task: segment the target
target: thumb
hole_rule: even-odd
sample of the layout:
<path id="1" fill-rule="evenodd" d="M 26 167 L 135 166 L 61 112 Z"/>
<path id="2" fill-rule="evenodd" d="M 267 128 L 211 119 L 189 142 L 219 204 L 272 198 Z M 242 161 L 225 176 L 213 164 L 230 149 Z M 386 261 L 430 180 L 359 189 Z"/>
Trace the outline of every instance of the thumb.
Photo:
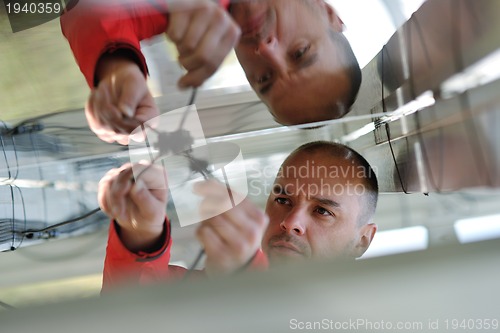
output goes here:
<path id="1" fill-rule="evenodd" d="M 121 88 L 120 94 L 118 100 L 118 107 L 121 112 L 126 116 L 130 118 L 134 118 L 137 109 L 140 103 L 147 93 L 148 89 L 145 80 L 141 81 L 142 80 L 125 80 Z"/>
<path id="2" fill-rule="evenodd" d="M 120 102 L 120 103 L 118 106 L 119 109 L 122 114 L 129 118 L 133 118 L 135 114 L 135 109 L 128 104 L 124 102 Z"/>
<path id="3" fill-rule="evenodd" d="M 131 189 L 130 194 L 132 200 L 137 206 L 141 215 L 145 216 L 149 216 L 156 215 L 162 207 L 157 200 L 150 191 L 147 186 L 142 179 L 138 179 Z"/>

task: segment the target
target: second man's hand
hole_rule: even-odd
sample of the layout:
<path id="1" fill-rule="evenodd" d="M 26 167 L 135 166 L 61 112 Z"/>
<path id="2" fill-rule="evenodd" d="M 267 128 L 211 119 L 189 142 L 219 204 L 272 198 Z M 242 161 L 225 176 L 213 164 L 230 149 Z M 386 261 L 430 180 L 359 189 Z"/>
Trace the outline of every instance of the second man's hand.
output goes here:
<path id="1" fill-rule="evenodd" d="M 91 93 L 85 108 L 86 117 L 92 131 L 102 140 L 110 143 L 115 142 L 125 145 L 129 144 L 129 135 L 143 123 L 159 116 L 159 110 L 148 88 L 145 75 L 135 61 L 121 53 L 107 54 L 100 58 L 96 67 L 95 76 L 98 83 Z M 179 54 L 179 62 L 188 72 L 177 81 L 180 88 L 198 87 L 204 83 L 219 67 L 227 55 L 237 43 L 241 34 L 240 28 L 227 13 L 225 9 L 209 0 L 183 0 L 169 2 L 169 24 L 166 33 L 168 37 L 175 44 Z"/>
<path id="2" fill-rule="evenodd" d="M 91 130 L 102 140 L 111 143 L 115 141 L 126 146 L 129 142 L 129 136 L 131 132 L 145 122 L 159 116 L 159 111 L 149 90 L 144 75 L 136 63 L 126 58 L 109 55 L 100 59 L 95 76 L 99 79 L 99 84 L 91 93 L 85 108 L 86 117 Z"/>
<path id="3" fill-rule="evenodd" d="M 241 30 L 224 8 L 210 0 L 176 0 L 169 3 L 169 13 L 170 21 L 166 34 L 175 44 L 179 54 L 178 61 L 188 71 L 178 82 L 179 87 L 184 88 L 199 86 L 217 70 L 225 58 L 237 43 L 241 35 Z"/>
<path id="4" fill-rule="evenodd" d="M 151 166 L 144 164 L 126 164 L 119 168 L 111 170 L 100 180 L 98 196 L 100 208 L 120 226 L 120 238 L 127 249 L 133 252 L 150 252 L 156 248 L 162 234 L 165 224 L 166 204 L 168 200 L 165 170 L 157 166 Z M 134 175 L 139 175 L 135 182 L 132 181 Z"/>
<path id="5" fill-rule="evenodd" d="M 214 276 L 233 273 L 246 265 L 260 248 L 262 238 L 269 221 L 268 217 L 248 199 L 243 200 L 233 208 L 228 197 L 228 187 L 214 180 L 210 180 L 195 185 L 195 193 L 203 197 L 200 207 L 201 216 L 210 216 L 220 211 L 221 207 L 231 208 L 223 213 L 202 222 L 197 230 L 197 237 L 204 249 L 207 256 L 205 266 L 208 276 Z M 236 198 L 239 194 L 233 192 L 232 196 Z"/>

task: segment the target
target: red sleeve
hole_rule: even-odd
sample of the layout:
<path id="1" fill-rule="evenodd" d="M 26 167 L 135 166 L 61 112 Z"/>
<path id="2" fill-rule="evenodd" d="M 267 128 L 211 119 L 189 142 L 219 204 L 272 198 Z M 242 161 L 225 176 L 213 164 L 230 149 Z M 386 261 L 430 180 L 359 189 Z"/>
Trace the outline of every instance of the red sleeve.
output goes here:
<path id="1" fill-rule="evenodd" d="M 160 281 L 177 279 L 183 276 L 186 272 L 186 268 L 175 266 L 169 266 L 170 255 L 170 251 L 172 244 L 170 229 L 170 222 L 166 219 L 166 224 L 163 246 L 157 251 L 153 253 L 132 253 L 124 246 L 119 237 L 116 226 L 114 221 L 111 221 L 104 265 L 102 291 L 104 293 L 122 285 L 144 285 Z"/>
<path id="2" fill-rule="evenodd" d="M 172 242 L 170 235 L 170 222 L 166 219 L 166 225 L 163 246 L 157 251 L 153 253 L 132 253 L 124 246 L 119 237 L 114 220 L 110 225 L 103 275 L 102 294 L 121 286 L 134 286 L 145 285 L 165 281 L 171 281 L 180 279 L 185 276 L 187 269 L 177 266 L 169 265 L 170 253 Z M 268 259 L 260 249 L 255 255 L 251 262 L 239 271 L 265 271 L 268 267 Z M 195 271 L 191 273 L 190 279 L 205 277 L 204 271 Z"/>
<path id="3" fill-rule="evenodd" d="M 259 250 L 250 265 L 250 269 L 252 270 L 263 271 L 268 269 L 269 265 L 268 259 L 266 255 L 264 254 L 262 250 Z"/>
<path id="4" fill-rule="evenodd" d="M 168 26 L 166 1 L 158 0 L 137 0 L 124 2 L 120 0 L 108 0 L 101 2 L 94 0 L 75 1 L 76 4 L 62 15 L 60 20 L 62 32 L 67 39 L 78 64 L 90 88 L 94 87 L 97 83 L 94 77 L 96 65 L 99 59 L 103 54 L 126 50 L 129 55 L 134 58 L 145 74 L 148 72 L 144 57 L 140 51 L 140 41 L 165 32 Z M 221 5 L 228 8 L 230 0 L 220 0 Z"/>

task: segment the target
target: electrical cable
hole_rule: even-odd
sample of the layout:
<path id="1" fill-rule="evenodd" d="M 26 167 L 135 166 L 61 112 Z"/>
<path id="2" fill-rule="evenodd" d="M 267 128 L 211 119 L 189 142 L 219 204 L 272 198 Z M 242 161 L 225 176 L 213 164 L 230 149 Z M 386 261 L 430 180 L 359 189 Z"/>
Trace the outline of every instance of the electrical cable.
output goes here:
<path id="1" fill-rule="evenodd" d="M 59 129 L 63 130 L 80 131 L 84 131 L 88 132 L 93 135 L 93 134 L 89 129 L 89 128 L 84 126 L 82 127 L 74 127 L 61 125 L 51 124 L 46 124 L 45 126 L 44 124 L 44 129 Z"/>
<path id="2" fill-rule="evenodd" d="M 146 145 L 150 156 L 151 162 L 147 167 L 140 171 L 136 177 L 132 177 L 131 181 L 136 181 L 155 164 L 162 159 L 167 157 L 160 153 L 157 157 L 152 158 L 151 146 L 148 139 L 145 128 L 147 126 L 149 130 L 161 136 L 161 132 L 146 124 L 142 124 L 141 129 L 145 138 Z M 193 171 L 198 172 L 207 180 L 212 177 L 211 173 L 207 170 L 205 166 L 202 166 L 198 160 L 191 155 L 190 150 L 189 150 L 182 153 L 182 155 L 190 161 L 190 165 Z M 191 95 L 181 120 L 180 125 L 175 133 L 180 132 L 184 126 L 187 117 L 190 110 L 190 106 L 194 104 L 196 98 L 197 90 L 196 88 L 193 88 Z M 198 264 L 204 255 L 204 249 L 202 248 L 199 252 L 195 260 L 188 270 L 186 274 L 183 279 L 184 280 L 188 277 Z"/>
<path id="3" fill-rule="evenodd" d="M 6 148 L 4 142 L 3 137 L 4 136 L 0 135 L 0 141 L 2 148 L 3 153 L 7 168 L 7 172 L 8 180 L 12 179 L 11 178 L 11 172 L 8 158 L 7 157 Z"/>
<path id="4" fill-rule="evenodd" d="M 9 185 L 11 195 L 12 209 L 12 230 L 15 230 L 15 201 L 14 197 L 13 186 Z M 13 249 L 15 244 L 15 236 L 16 236 L 14 232 L 12 232 L 12 236 L 11 249 Z"/>
<path id="5" fill-rule="evenodd" d="M 402 178 L 402 174 L 399 168 L 395 154 L 392 144 L 392 139 L 391 137 L 389 123 L 384 124 L 390 150 L 393 160 L 398 178 L 402 189 L 405 194 L 409 194 L 405 185 Z M 384 55 L 387 50 L 385 44 L 382 49 L 381 56 L 381 99 L 382 103 L 383 113 L 387 113 L 387 107 L 385 101 L 385 89 L 384 91 L 385 76 L 384 72 L 385 60 Z"/>
<path id="6" fill-rule="evenodd" d="M 192 273 L 196 268 L 199 263 L 204 256 L 205 253 L 203 248 L 198 253 L 195 259 L 191 265 L 189 267 L 182 280 L 185 281 L 190 277 Z"/>
<path id="7" fill-rule="evenodd" d="M 107 232 L 107 228 L 102 228 L 87 238 L 83 239 L 80 243 L 73 247 L 73 242 L 65 247 L 65 251 L 56 253 L 44 253 L 42 249 L 32 249 L 29 247 L 24 247 L 17 253 L 20 255 L 31 260 L 39 262 L 58 262 L 71 260 L 82 256 L 101 247 L 103 239 L 106 239 Z M 91 225 L 89 224 L 85 226 Z"/>
<path id="8" fill-rule="evenodd" d="M 12 177 L 10 163 L 6 152 L 7 150 L 3 139 L 4 133 L 0 134 L 0 140 L 4 156 L 5 159 L 8 172 L 8 181 L 16 180 L 18 176 L 19 172 L 19 161 L 17 152 L 17 148 L 14 137 L 10 136 L 12 143 L 15 160 L 16 166 L 16 174 Z M 2 122 L 5 128 L 7 128 L 7 126 L 3 120 Z"/>
<path id="9" fill-rule="evenodd" d="M 155 164 L 161 160 L 161 159 L 167 157 L 160 154 L 153 158 L 153 154 L 151 150 L 151 145 L 147 136 L 145 127 L 147 126 L 147 128 L 156 134 L 161 135 L 162 133 L 151 126 L 144 123 L 141 127 L 145 141 L 151 161 L 151 163 L 137 175 L 136 179 L 138 178 Z M 189 106 L 193 104 L 196 96 L 197 89 L 194 87 L 188 103 L 184 112 L 181 120 L 181 124 L 185 124 L 184 123 L 190 110 Z M 177 131 L 181 130 L 183 126 L 180 126 Z M 134 178 L 131 179 L 134 181 Z M 190 157 L 189 153 L 188 154 Z"/>
<path id="10" fill-rule="evenodd" d="M 415 118 L 417 133 L 422 149 L 423 158 L 427 172 L 428 178 L 435 191 L 439 194 L 443 194 L 444 170 L 444 138 L 443 129 L 439 127 L 439 157 L 441 161 L 439 165 L 438 181 L 436 181 L 433 174 L 425 141 L 423 140 L 420 113 L 416 111 Z M 471 139 L 479 149 L 472 149 L 472 152 L 475 156 L 474 160 L 479 174 L 481 169 L 479 165 L 481 160 L 483 165 L 488 165 L 477 125 L 473 118 L 472 110 L 469 91 L 465 91 L 458 96 L 460 100 L 462 111 L 465 115 L 464 119 L 470 119 L 464 125 L 470 134 Z M 460 2 L 451 4 L 451 40 L 452 50 L 456 72 L 462 72 L 465 68 L 464 59 L 461 50 L 461 28 L 464 24 L 462 21 L 463 2 L 459 1 Z M 407 37 L 409 60 L 409 84 L 411 97 L 415 100 L 416 96 L 414 78 L 414 61 L 412 37 L 412 25 L 408 24 L 407 31 Z M 433 66 L 428 50 L 427 45 L 424 39 L 421 27 L 417 18 L 414 14 L 412 18 L 423 49 L 425 60 L 431 70 Z M 407 193 L 406 189 L 403 185 L 401 173 L 397 164 L 391 138 L 390 130 L 386 123 L 386 131 L 391 152 L 396 168 L 396 170 L 404 192 Z M 473 24 L 472 29 L 475 35 L 479 34 L 480 30 L 477 16 L 470 4 L 466 2 L 468 13 L 474 19 L 476 24 Z M 382 107 L 386 113 L 386 108 L 384 98 L 384 57 L 385 45 L 382 51 Z M 489 168 L 484 171 L 486 180 L 489 184 L 493 184 Z"/>
<path id="11" fill-rule="evenodd" d="M 18 233 L 24 235 L 28 235 L 30 234 L 46 232 L 60 227 L 66 225 L 77 222 L 95 214 L 101 210 L 100 206 L 80 216 L 66 220 L 61 222 L 44 228 L 38 229 L 29 229 Z M 155 163 L 157 159 L 161 158 L 163 156 L 159 156 L 153 160 L 153 162 L 144 169 L 137 175 L 136 179 L 138 178 Z M 193 100 L 196 95 L 196 89 L 194 89 L 193 93 L 190 100 L 191 105 Z"/>
<path id="12" fill-rule="evenodd" d="M 54 116 L 64 114 L 76 112 L 80 112 L 83 110 L 79 109 L 76 109 L 72 110 L 62 111 L 58 111 L 48 114 L 46 114 L 30 118 L 27 119 L 20 122 L 13 127 L 5 133 L 3 134 L 9 135 L 13 135 L 18 129 L 27 124 L 32 123 L 38 120 L 40 120 Z"/>
<path id="13" fill-rule="evenodd" d="M 443 135 L 442 128 L 439 129 L 440 154 L 439 154 L 441 161 L 439 171 L 439 184 L 435 181 L 430 164 L 426 145 L 423 139 L 419 112 L 416 112 L 415 117 L 418 138 L 422 148 L 422 152 L 428 177 L 434 189 L 437 193 L 441 193 L 444 179 L 443 174 L 444 174 L 443 147 Z M 412 34 L 412 25 L 409 21 L 406 28 L 408 56 L 409 58 L 409 85 L 411 98 L 416 99 L 416 95 L 414 77 L 414 60 Z M 420 24 L 416 15 L 412 15 L 412 23 L 414 24 L 423 49 L 425 59 L 430 69 L 433 67 L 426 43 L 424 39 Z M 396 161 L 394 150 L 392 146 L 392 141 L 389 127 L 386 123 L 386 131 L 392 156 L 396 166 L 396 171 L 404 192 L 406 194 L 408 194 L 407 189 L 403 185 L 402 176 Z M 384 57 L 385 45 L 382 51 L 382 87 L 384 84 Z M 386 111 L 383 86 L 382 88 L 382 105 L 385 113 Z M 424 193 L 424 195 L 428 195 L 428 193 Z M 407 140 L 406 144 L 408 145 L 408 140 Z"/>
<path id="14" fill-rule="evenodd" d="M 179 126 L 178 130 L 181 130 L 184 126 L 184 124 L 187 118 L 188 112 L 190 108 L 191 105 L 193 105 L 196 98 L 197 93 L 197 89 L 195 88 L 194 87 L 190 98 L 186 107 L 186 109 L 184 113 L 180 123 L 179 122 Z"/>
<path id="15" fill-rule="evenodd" d="M 193 165 L 198 166 L 197 170 L 207 181 L 211 173 L 204 168 L 201 168 L 199 162 L 195 158 L 190 155 L 189 151 L 182 154 L 190 160 L 190 165 L 193 166 Z M 195 260 L 189 268 L 184 277 L 183 280 L 186 280 L 189 276 L 195 269 L 199 262 L 203 257 L 205 253 L 204 249 L 201 248 Z M 193 105 L 194 101 L 195 101 L 197 89 L 195 88 L 188 103 L 188 107 L 185 111 L 178 130 L 181 130 L 183 127 L 189 110 L 189 106 Z"/>
<path id="16" fill-rule="evenodd" d="M 145 124 L 141 124 L 141 129 L 143 133 L 144 137 L 144 138 L 149 155 L 150 160 L 154 161 L 156 159 L 152 157 L 154 156 L 153 155 L 151 151 L 151 147 L 148 136 L 146 134 L 145 128 Z M 159 133 L 158 132 L 150 126 L 147 127 L 149 128 L 155 132 Z M 153 164 L 154 164 L 154 162 L 150 163 Z"/>
<path id="17" fill-rule="evenodd" d="M 21 200 L 22 209 L 23 211 L 23 225 L 25 229 L 27 224 L 26 212 L 26 208 L 24 198 L 24 196 L 20 188 L 16 186 L 12 186 L 18 190 Z M 11 251 L 12 251 L 20 247 L 22 244 L 25 238 L 24 234 L 16 248 L 14 245 L 14 243 L 11 247 Z M 15 225 L 15 218 L 13 215 L 13 225 Z M 15 234 L 13 228 L 12 232 L 13 236 Z M 14 200 L 13 202 L 13 207 L 14 205 Z"/>
<path id="18" fill-rule="evenodd" d="M 77 222 L 95 214 L 101 210 L 100 206 L 80 216 L 70 219 L 64 221 L 44 228 L 38 229 L 30 229 L 23 231 L 19 232 L 19 233 L 27 236 L 31 234 L 38 233 L 46 232 L 60 227 L 66 225 Z"/>
<path id="19" fill-rule="evenodd" d="M 43 228 L 37 229 L 30 229 L 19 232 L 23 237 L 32 237 L 34 233 L 41 233 L 45 232 L 70 224 L 77 222 L 93 215 L 101 211 L 100 206 L 80 216 L 66 220 L 62 222 Z M 191 165 L 197 165 L 200 167 L 194 170 L 200 172 L 207 180 L 210 174 L 210 173 L 199 165 L 197 160 L 188 153 L 183 154 L 190 160 Z M 144 169 L 137 175 L 136 180 L 153 165 L 164 156 L 159 155 L 153 159 L 151 164 Z M 193 104 L 196 96 L 196 89 L 193 89 L 188 105 L 189 106 Z M 193 264 L 192 267 L 196 267 L 196 266 L 203 256 L 204 250 L 202 249 L 199 253 L 197 259 Z M 185 112 L 181 121 L 182 126 L 178 129 L 181 129 L 186 119 L 189 107 Z M 19 124 L 18 126 L 28 123 L 28 120 Z M 152 130 L 158 132 L 149 126 L 148 127 Z M 15 249 L 13 245 L 10 249 Z M 15 237 L 15 233 L 13 233 L 13 237 Z M 12 195 L 13 198 L 13 192 Z"/>
<path id="20" fill-rule="evenodd" d="M 11 137 L 12 142 L 12 146 L 14 149 L 14 159 L 16 162 L 16 173 L 14 176 L 13 180 L 16 180 L 19 175 L 19 158 L 17 154 L 17 150 L 16 139 L 13 137 Z"/>
<path id="21" fill-rule="evenodd" d="M 31 130 L 28 134 L 29 134 L 29 138 L 32 145 L 33 150 L 35 157 L 35 162 L 37 166 L 37 169 L 39 174 L 40 180 L 43 180 L 44 178 L 43 172 L 41 166 L 40 168 L 40 164 L 39 155 L 37 149 L 36 149 Z M 44 187 L 41 189 L 42 193 L 42 202 L 46 203 L 47 201 L 46 192 L 46 188 Z M 46 222 L 48 219 L 47 205 L 45 203 L 43 206 L 44 218 Z"/>
<path id="22" fill-rule="evenodd" d="M 44 233 L 66 225 L 74 223 L 87 218 L 102 210 L 98 207 L 80 216 L 66 220 L 62 222 L 53 225 L 38 229 L 29 229 L 19 232 L 23 237 L 20 244 L 25 237 L 32 237 L 34 233 Z M 205 165 L 191 155 L 189 150 L 181 154 L 189 160 L 191 169 L 195 172 L 199 172 L 205 179 L 213 178 L 209 170 L 207 170 Z M 195 100 L 197 90 L 194 88 L 188 103 L 188 107 L 184 113 L 180 123 L 179 130 L 182 129 L 187 118 L 189 106 L 193 104 Z M 192 265 L 190 267 L 184 278 L 187 278 L 196 267 L 205 254 L 204 249 L 201 249 Z M 54 114 L 46 115 L 26 120 L 20 123 L 7 133 L 14 133 L 16 129 L 28 123 L 61 113 L 56 113 Z M 136 180 L 145 172 L 164 156 L 160 155 L 154 158 L 150 164 L 137 175 Z M 48 128 L 56 128 L 67 129 L 63 126 L 51 126 Z M 152 127 L 148 126 L 149 129 L 157 133 L 160 133 Z M 30 132 L 30 140 L 34 148 L 34 143 Z M 246 264 L 242 267 L 246 267 L 250 263 L 253 258 Z M 13 232 L 13 243 L 14 245 L 15 232 Z M 10 250 L 16 250 L 13 245 Z M 11 195 L 14 201 L 13 195 L 13 191 L 11 191 Z M 68 127 L 70 130 L 75 128 Z M 10 168 L 9 170 L 9 177 L 10 175 Z M 143 125 L 142 129 L 145 130 Z"/>
<path id="23" fill-rule="evenodd" d="M 5 218 L 0 220 L 0 243 L 6 243 L 10 242 L 10 250 L 12 251 L 18 248 L 23 242 L 24 236 L 19 240 L 18 235 L 15 231 L 17 223 L 18 225 L 20 220 L 26 228 L 26 208 L 23 194 L 20 188 L 12 184 L 8 184 L 11 200 L 11 218 Z M 23 219 L 21 220 L 16 218 L 16 199 L 15 190 L 17 190 L 21 201 L 21 205 L 23 214 Z M 16 245 L 16 241 L 19 241 L 17 247 Z"/>

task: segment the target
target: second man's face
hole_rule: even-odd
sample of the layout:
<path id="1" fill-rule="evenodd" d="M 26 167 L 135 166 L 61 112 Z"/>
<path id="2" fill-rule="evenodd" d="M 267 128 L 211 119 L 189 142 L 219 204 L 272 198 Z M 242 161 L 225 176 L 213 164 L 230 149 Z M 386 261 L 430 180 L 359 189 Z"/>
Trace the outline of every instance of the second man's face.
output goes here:
<path id="1" fill-rule="evenodd" d="M 266 209 L 270 222 L 262 242 L 262 248 L 271 261 L 279 260 L 307 258 L 356 257 L 356 248 L 361 236 L 361 229 L 358 224 L 359 215 L 363 206 L 363 191 L 364 187 L 360 184 L 360 180 L 353 176 L 355 166 L 344 161 L 316 153 L 300 153 L 285 162 L 276 179 L 273 190 L 268 199 Z"/>
<path id="2" fill-rule="evenodd" d="M 236 53 L 250 84 L 262 101 L 266 104 L 277 121 L 286 125 L 314 122 L 335 118 L 334 110 L 336 101 L 343 103 L 349 93 L 349 78 L 340 58 L 339 52 L 329 36 L 329 30 L 339 28 L 335 24 L 336 16 L 333 11 L 329 12 L 323 1 L 313 0 L 308 4 L 301 0 L 256 0 L 239 2 L 232 6 L 232 16 L 242 29 L 242 36 L 236 48 Z"/>

